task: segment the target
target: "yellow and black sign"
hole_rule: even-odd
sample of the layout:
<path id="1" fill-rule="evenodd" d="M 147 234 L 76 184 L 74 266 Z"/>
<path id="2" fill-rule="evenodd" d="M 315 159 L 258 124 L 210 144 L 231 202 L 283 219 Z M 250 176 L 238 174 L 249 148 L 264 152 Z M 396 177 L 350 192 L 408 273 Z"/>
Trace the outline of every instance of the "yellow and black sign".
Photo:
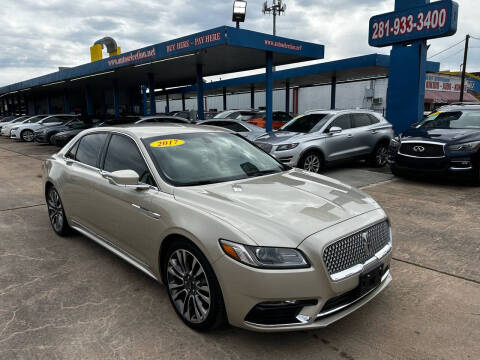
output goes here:
<path id="1" fill-rule="evenodd" d="M 165 140 L 161 140 L 153 142 L 149 145 L 152 147 L 173 147 L 182 145 L 186 142 L 184 140 L 174 139 L 163 139 Z"/>

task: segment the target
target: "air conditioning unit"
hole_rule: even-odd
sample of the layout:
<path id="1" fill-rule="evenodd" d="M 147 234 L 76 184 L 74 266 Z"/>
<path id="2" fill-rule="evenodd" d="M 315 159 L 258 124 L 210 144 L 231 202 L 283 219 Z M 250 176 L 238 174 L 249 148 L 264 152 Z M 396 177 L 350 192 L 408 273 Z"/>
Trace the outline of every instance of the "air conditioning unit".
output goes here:
<path id="1" fill-rule="evenodd" d="M 374 89 L 368 88 L 366 88 L 365 91 L 365 97 L 368 98 L 373 98 L 374 96 Z"/>
<path id="2" fill-rule="evenodd" d="M 374 98 L 372 103 L 374 104 L 372 105 L 382 105 L 383 103 L 383 98 Z"/>

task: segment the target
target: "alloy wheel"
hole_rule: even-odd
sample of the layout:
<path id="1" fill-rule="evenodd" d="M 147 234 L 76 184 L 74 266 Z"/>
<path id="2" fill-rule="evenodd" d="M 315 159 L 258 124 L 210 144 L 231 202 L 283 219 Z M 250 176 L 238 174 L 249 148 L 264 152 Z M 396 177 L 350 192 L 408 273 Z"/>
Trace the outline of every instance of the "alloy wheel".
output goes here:
<path id="1" fill-rule="evenodd" d="M 197 324 L 204 322 L 209 313 L 211 305 L 211 293 L 210 288 L 205 271 L 196 256 L 190 252 L 184 249 L 178 249 L 172 253 L 169 259 L 167 267 L 167 283 L 169 292 L 172 300 L 177 310 L 186 321 Z"/>
<path id="2" fill-rule="evenodd" d="M 321 163 L 320 158 L 315 154 L 309 154 L 305 159 L 303 169 L 312 172 L 317 173 L 320 171 Z"/>
<path id="3" fill-rule="evenodd" d="M 33 141 L 34 137 L 34 135 L 33 131 L 29 130 L 25 130 L 24 132 L 23 130 L 22 136 L 21 136 L 24 141 L 29 142 Z"/>
<path id="4" fill-rule="evenodd" d="M 379 166 L 385 166 L 387 162 L 388 154 L 388 149 L 384 146 L 379 146 L 377 150 L 375 156 L 376 165 Z"/>
<path id="5" fill-rule="evenodd" d="M 64 224 L 64 216 L 63 207 L 59 196 L 57 192 L 54 188 L 51 188 L 48 193 L 47 202 L 48 211 L 50 220 L 52 225 L 56 232 L 61 232 Z"/>

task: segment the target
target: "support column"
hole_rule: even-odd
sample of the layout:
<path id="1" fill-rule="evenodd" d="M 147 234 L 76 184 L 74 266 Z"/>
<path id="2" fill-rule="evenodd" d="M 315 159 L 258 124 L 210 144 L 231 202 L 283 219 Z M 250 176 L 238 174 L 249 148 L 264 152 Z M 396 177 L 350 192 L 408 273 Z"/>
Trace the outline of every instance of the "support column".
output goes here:
<path id="1" fill-rule="evenodd" d="M 273 59 L 273 54 L 271 51 L 267 51 L 266 54 L 266 131 L 270 133 L 273 129 L 273 71 L 272 67 Z"/>
<path id="2" fill-rule="evenodd" d="M 147 91 L 146 93 L 147 88 L 145 85 L 141 85 L 142 104 L 142 109 L 141 111 L 143 116 L 146 116 L 148 111 L 147 102 Z"/>
<path id="3" fill-rule="evenodd" d="M 223 87 L 223 110 L 226 111 L 227 109 L 227 88 L 225 87 Z"/>
<path id="4" fill-rule="evenodd" d="M 29 103 L 28 98 L 26 94 L 25 95 L 24 93 L 23 98 L 25 109 L 25 115 L 29 115 Z"/>
<path id="5" fill-rule="evenodd" d="M 119 89 L 118 80 L 114 79 L 116 80 L 113 80 L 113 99 L 114 115 L 116 118 L 120 117 L 120 108 Z"/>
<path id="6" fill-rule="evenodd" d="M 49 93 L 47 96 L 47 114 L 52 114 L 52 109 L 51 96 Z"/>
<path id="7" fill-rule="evenodd" d="M 425 91 L 427 46 L 425 40 L 414 41 L 410 46 L 394 45 L 391 51 L 388 84 L 386 117 L 388 121 L 394 125 L 395 133 L 401 133 L 408 129 L 412 123 L 419 122 L 423 117 Z M 400 11 L 429 4 L 430 0 L 395 0 L 395 11 Z"/>
<path id="8" fill-rule="evenodd" d="M 85 88 L 85 98 L 87 110 L 87 115 L 91 116 L 94 112 L 93 105 L 91 97 L 91 90 L 89 85 L 88 84 Z"/>
<path id="9" fill-rule="evenodd" d="M 168 114 L 170 112 L 169 101 L 169 95 L 167 91 L 166 90 L 165 88 L 164 90 L 166 98 L 166 103 L 165 112 Z"/>
<path id="10" fill-rule="evenodd" d="M 336 87 L 337 81 L 336 76 L 332 76 L 331 81 L 331 102 L 330 109 L 335 109 L 336 105 Z"/>
<path id="11" fill-rule="evenodd" d="M 251 84 L 250 89 L 250 105 L 251 109 L 255 109 L 255 85 L 253 84 Z"/>
<path id="12" fill-rule="evenodd" d="M 102 93 L 102 102 L 101 100 L 102 114 L 103 116 L 107 115 L 107 102 L 106 97 L 107 99 L 107 93 L 105 89 Z"/>
<path id="13" fill-rule="evenodd" d="M 33 105 L 34 115 L 38 115 L 38 107 L 37 102 L 35 97 L 33 97 Z"/>
<path id="14" fill-rule="evenodd" d="M 293 112 L 296 114 L 298 114 L 299 110 L 298 108 L 299 98 L 299 87 L 294 87 L 293 92 Z"/>
<path id="15" fill-rule="evenodd" d="M 153 73 L 149 73 L 148 76 L 149 97 L 150 103 L 150 115 L 155 115 L 156 113 L 156 109 L 155 92 L 155 88 L 154 77 Z"/>
<path id="16" fill-rule="evenodd" d="M 69 114 L 71 111 L 70 101 L 68 89 L 66 88 L 65 87 L 63 92 L 64 108 L 64 112 L 67 114 Z"/>
<path id="17" fill-rule="evenodd" d="M 185 111 L 186 110 L 185 97 L 185 93 L 182 93 L 182 111 Z"/>
<path id="18" fill-rule="evenodd" d="M 204 120 L 204 99 L 203 101 L 204 93 L 203 72 L 203 65 L 201 64 L 197 64 L 196 68 L 197 76 L 197 108 L 198 120 Z"/>
<path id="19" fill-rule="evenodd" d="M 290 82 L 288 81 L 286 82 L 285 93 L 285 112 L 288 113 L 290 112 Z"/>
<path id="20" fill-rule="evenodd" d="M 4 111 L 5 113 L 5 108 L 4 99 L 2 96 L 1 103 L 1 107 L 0 114 L 3 118 L 5 116 Z"/>

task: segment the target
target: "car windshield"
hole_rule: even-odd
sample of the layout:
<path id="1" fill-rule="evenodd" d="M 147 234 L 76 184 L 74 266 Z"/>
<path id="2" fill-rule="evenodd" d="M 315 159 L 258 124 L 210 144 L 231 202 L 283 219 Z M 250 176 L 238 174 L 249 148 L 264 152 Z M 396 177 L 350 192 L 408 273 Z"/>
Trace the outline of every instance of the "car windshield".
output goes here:
<path id="1" fill-rule="evenodd" d="M 154 137 L 142 139 L 156 165 L 157 169 L 164 179 L 176 186 L 191 186 L 218 183 L 243 179 L 269 174 L 277 173 L 287 170 L 288 168 L 255 146 L 235 134 L 225 133 L 191 133 L 174 135 Z"/>
<path id="2" fill-rule="evenodd" d="M 419 127 L 425 129 L 480 129 L 480 111 L 476 110 L 465 110 L 463 111 L 453 111 L 435 114 L 433 114 L 425 119 L 420 125 Z"/>
<path id="3" fill-rule="evenodd" d="M 304 133 L 309 133 L 317 131 L 321 129 L 326 123 L 331 116 L 330 114 L 325 113 L 321 114 L 300 115 L 290 121 L 279 129 L 278 131 L 286 131 Z"/>

